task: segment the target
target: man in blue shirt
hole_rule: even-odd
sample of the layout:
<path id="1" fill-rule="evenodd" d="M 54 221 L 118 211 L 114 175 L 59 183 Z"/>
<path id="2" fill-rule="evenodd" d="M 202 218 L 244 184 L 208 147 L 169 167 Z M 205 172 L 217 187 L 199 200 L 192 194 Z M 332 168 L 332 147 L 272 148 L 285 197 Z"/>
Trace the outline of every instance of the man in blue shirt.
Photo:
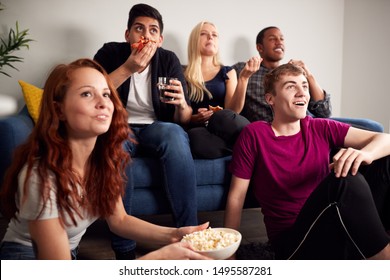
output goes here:
<path id="1" fill-rule="evenodd" d="M 247 84 L 246 93 L 246 100 L 241 114 L 252 122 L 259 120 L 272 121 L 273 117 L 272 111 L 270 107 L 265 101 L 265 94 L 263 84 L 263 79 L 266 74 L 280 65 L 285 53 L 284 35 L 278 27 L 273 26 L 269 26 L 259 32 L 256 39 L 256 47 L 262 59 L 259 70 L 254 72 L 250 76 L 246 75 L 241 76 L 241 81 Z M 331 116 L 331 110 L 330 95 L 320 87 L 314 76 L 303 61 L 297 60 L 291 60 L 288 62 L 304 68 L 307 75 L 309 84 L 310 98 L 310 103 L 308 107 L 308 114 L 315 117 L 328 118 Z M 375 121 L 366 119 L 344 118 L 333 118 L 333 119 L 347 123 L 359 128 L 363 128 L 374 131 L 383 132 L 383 126 Z M 239 78 L 240 73 L 243 69 L 250 70 L 248 63 L 240 62 L 232 66 L 236 71 Z"/>

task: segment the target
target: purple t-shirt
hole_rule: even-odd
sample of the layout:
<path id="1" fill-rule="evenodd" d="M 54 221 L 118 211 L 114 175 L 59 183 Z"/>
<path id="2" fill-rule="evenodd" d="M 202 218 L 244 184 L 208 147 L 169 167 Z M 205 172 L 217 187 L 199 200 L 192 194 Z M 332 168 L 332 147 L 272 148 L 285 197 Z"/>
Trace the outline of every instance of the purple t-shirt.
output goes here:
<path id="1" fill-rule="evenodd" d="M 254 187 L 254 193 L 256 198 L 261 205 L 268 236 L 271 240 L 282 231 L 292 226 L 299 212 L 310 194 L 329 173 L 329 154 L 331 149 L 335 147 L 343 147 L 345 138 L 350 125 L 328 119 L 313 118 L 308 116 L 301 121 L 301 129 L 299 133 L 289 136 L 275 136 L 270 124 L 262 121 L 253 122 L 245 127 L 241 133 L 234 147 L 230 170 L 235 176 L 245 179 L 251 179 L 251 183 Z"/>

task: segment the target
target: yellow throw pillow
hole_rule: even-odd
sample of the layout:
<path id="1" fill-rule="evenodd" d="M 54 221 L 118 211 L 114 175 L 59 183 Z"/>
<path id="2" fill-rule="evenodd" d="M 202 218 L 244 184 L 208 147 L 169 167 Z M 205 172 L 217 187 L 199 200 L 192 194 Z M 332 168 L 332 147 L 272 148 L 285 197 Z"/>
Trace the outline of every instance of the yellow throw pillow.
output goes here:
<path id="1" fill-rule="evenodd" d="M 42 97 L 43 91 L 43 89 L 41 89 L 35 86 L 25 82 L 21 80 L 18 81 L 22 89 L 24 98 L 28 111 L 30 115 L 33 119 L 35 123 L 37 123 L 40 112 L 40 105 Z"/>

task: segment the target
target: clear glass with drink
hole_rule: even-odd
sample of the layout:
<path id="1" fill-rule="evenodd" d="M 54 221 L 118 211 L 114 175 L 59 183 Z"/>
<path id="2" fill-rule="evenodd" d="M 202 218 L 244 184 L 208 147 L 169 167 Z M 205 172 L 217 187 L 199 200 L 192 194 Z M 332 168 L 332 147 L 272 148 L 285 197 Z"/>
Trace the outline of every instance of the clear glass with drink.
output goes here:
<path id="1" fill-rule="evenodd" d="M 169 77 L 158 77 L 158 81 L 157 86 L 159 90 L 160 94 L 160 100 L 163 102 L 169 101 L 173 101 L 175 99 L 171 97 L 165 95 L 165 92 L 174 92 L 173 90 L 169 90 L 167 87 L 172 84 L 169 82 L 172 80 L 177 80 L 177 78 Z"/>

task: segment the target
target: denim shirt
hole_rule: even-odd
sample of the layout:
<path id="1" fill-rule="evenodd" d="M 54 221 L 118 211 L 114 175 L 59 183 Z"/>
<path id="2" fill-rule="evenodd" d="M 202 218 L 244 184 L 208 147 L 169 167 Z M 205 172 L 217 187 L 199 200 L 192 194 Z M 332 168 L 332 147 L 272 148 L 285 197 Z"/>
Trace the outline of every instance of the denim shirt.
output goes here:
<path id="1" fill-rule="evenodd" d="M 263 84 L 264 76 L 271 70 L 261 65 L 259 70 L 252 75 L 249 79 L 246 93 L 246 97 L 244 107 L 240 115 L 242 115 L 252 122 L 262 120 L 269 122 L 273 121 L 273 115 L 271 107 L 268 104 L 265 99 L 265 92 Z M 331 116 L 331 111 L 330 96 L 324 91 L 325 96 L 323 100 L 316 101 L 310 100 L 308 108 L 308 115 L 312 116 L 317 117 L 327 118 Z M 238 77 L 245 64 L 244 62 L 239 62 L 231 67 L 236 70 Z"/>

